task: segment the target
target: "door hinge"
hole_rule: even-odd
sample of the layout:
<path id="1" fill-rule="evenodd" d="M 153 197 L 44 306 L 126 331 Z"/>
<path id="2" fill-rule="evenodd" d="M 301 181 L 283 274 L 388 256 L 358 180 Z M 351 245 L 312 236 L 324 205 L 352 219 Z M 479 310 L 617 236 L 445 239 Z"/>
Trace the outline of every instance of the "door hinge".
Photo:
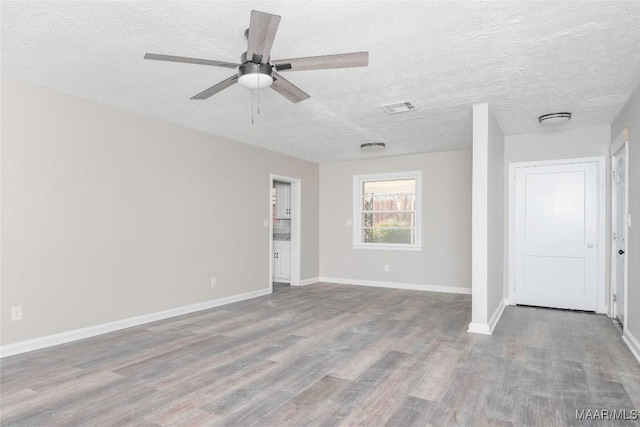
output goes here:
<path id="1" fill-rule="evenodd" d="M 616 302 L 617 302 L 617 295 L 615 292 L 613 295 L 613 301 Z"/>
<path id="2" fill-rule="evenodd" d="M 613 234 L 613 240 L 617 240 L 617 232 L 614 231 Z"/>
<path id="3" fill-rule="evenodd" d="M 611 172 L 613 172 L 613 179 L 617 179 L 617 170 L 615 169 Z"/>

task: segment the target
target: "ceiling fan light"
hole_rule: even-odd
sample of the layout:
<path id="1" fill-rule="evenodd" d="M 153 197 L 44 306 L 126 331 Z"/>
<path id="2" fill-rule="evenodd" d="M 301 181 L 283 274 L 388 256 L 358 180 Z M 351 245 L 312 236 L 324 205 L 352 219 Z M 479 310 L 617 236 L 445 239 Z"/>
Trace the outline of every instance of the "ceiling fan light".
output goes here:
<path id="1" fill-rule="evenodd" d="M 572 116 L 572 114 L 568 112 L 563 112 L 559 113 L 554 113 L 543 115 L 539 117 L 539 123 L 546 124 L 557 124 L 566 122 L 570 120 Z"/>
<path id="2" fill-rule="evenodd" d="M 243 87 L 254 90 L 262 89 L 271 86 L 273 82 L 273 78 L 269 75 L 260 73 L 256 73 L 252 74 L 244 74 L 238 78 L 238 83 Z"/>
<path id="3" fill-rule="evenodd" d="M 239 66 L 238 71 L 238 83 L 243 87 L 254 90 L 261 89 L 271 86 L 273 82 L 272 72 L 273 72 L 272 68 L 270 64 L 259 64 L 251 62 L 247 62 Z"/>

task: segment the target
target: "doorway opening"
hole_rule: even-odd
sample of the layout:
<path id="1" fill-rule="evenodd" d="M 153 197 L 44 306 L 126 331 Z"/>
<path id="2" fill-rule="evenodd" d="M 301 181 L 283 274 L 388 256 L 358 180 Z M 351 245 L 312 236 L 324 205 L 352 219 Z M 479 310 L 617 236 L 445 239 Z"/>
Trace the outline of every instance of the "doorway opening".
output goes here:
<path id="1" fill-rule="evenodd" d="M 270 255 L 269 282 L 272 292 L 274 283 L 281 285 L 300 286 L 300 258 L 301 206 L 301 180 L 297 178 L 271 174 L 269 192 L 270 226 Z"/>

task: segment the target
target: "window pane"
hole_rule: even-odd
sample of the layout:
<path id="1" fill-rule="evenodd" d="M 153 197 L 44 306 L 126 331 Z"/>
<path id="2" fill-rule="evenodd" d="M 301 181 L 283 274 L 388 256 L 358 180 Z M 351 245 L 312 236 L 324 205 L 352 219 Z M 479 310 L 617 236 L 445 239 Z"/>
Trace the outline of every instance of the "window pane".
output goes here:
<path id="1" fill-rule="evenodd" d="M 363 195 L 362 210 L 365 211 L 396 211 L 398 210 L 411 211 L 415 210 L 415 194 L 411 193 L 381 194 L 375 194 L 371 193 Z"/>
<path id="2" fill-rule="evenodd" d="M 415 179 L 405 179 L 401 180 L 377 181 L 368 181 L 363 183 L 362 206 L 362 211 L 386 211 L 409 210 L 415 210 Z"/>
<path id="3" fill-rule="evenodd" d="M 381 227 L 377 228 L 363 228 L 363 243 L 379 243 L 412 244 L 414 243 L 414 228 L 402 228 Z"/>
<path id="4" fill-rule="evenodd" d="M 418 178 L 413 177 L 409 178 L 391 179 L 385 178 L 377 179 L 370 177 L 373 179 L 360 181 L 361 183 L 359 198 L 360 206 L 360 243 L 416 245 L 416 210 L 417 200 L 416 189 Z"/>
<path id="5" fill-rule="evenodd" d="M 383 227 L 396 227 L 405 228 L 414 226 L 414 218 L 415 214 L 412 212 L 388 212 L 384 213 L 363 213 L 363 218 L 362 227 L 372 227 L 376 228 Z"/>
<path id="6" fill-rule="evenodd" d="M 404 193 L 408 192 L 413 193 L 415 192 L 415 178 L 409 179 L 392 180 L 376 181 L 365 181 L 363 187 L 364 193 L 374 193 L 378 194 L 391 193 Z"/>

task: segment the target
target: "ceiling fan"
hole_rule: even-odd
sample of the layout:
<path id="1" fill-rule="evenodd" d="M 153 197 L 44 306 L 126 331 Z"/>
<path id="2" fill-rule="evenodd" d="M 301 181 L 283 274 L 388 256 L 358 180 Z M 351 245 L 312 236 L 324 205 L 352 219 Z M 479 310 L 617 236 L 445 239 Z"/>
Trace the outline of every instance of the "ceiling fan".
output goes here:
<path id="1" fill-rule="evenodd" d="M 248 42 L 247 52 L 242 54 L 239 64 L 229 62 L 149 53 L 145 54 L 144 59 L 197 64 L 237 69 L 237 73 L 226 79 L 195 95 L 190 99 L 206 99 L 219 92 L 237 83 L 246 88 L 253 89 L 261 89 L 270 87 L 293 103 L 299 102 L 309 98 L 308 94 L 281 76 L 278 72 L 355 67 L 363 67 L 368 65 L 368 52 L 359 52 L 278 60 L 270 61 L 270 53 L 281 17 L 280 16 L 252 10 L 250 20 L 250 27 L 245 32 Z"/>

